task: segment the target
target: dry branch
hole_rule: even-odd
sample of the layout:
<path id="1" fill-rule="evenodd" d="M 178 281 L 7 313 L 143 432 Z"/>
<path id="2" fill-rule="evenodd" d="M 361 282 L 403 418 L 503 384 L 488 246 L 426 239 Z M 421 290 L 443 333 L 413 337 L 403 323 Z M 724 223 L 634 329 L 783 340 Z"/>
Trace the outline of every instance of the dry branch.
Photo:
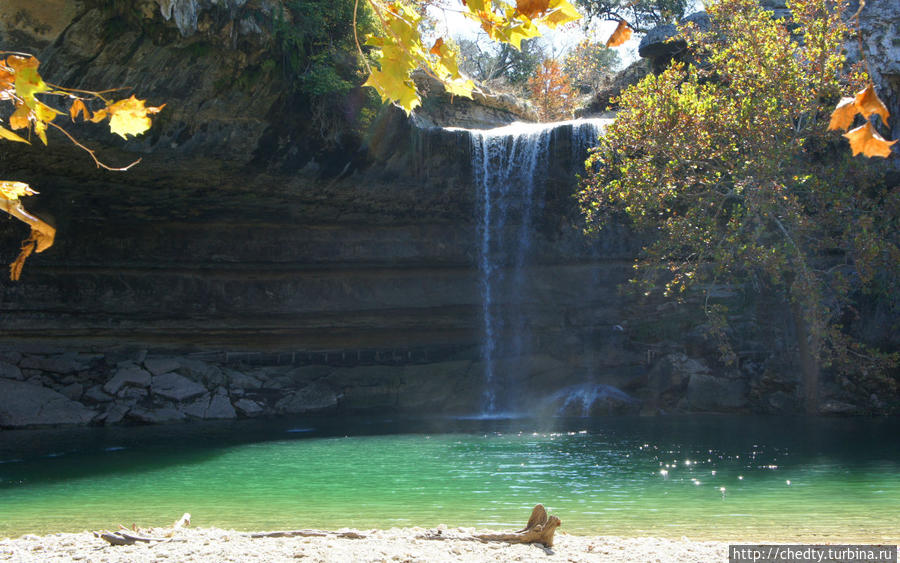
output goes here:
<path id="1" fill-rule="evenodd" d="M 356 532 L 349 531 L 337 532 L 306 529 L 308 530 L 279 531 L 254 533 L 250 537 L 255 539 L 258 538 L 298 537 L 333 537 L 349 539 L 365 539 L 365 536 Z"/>

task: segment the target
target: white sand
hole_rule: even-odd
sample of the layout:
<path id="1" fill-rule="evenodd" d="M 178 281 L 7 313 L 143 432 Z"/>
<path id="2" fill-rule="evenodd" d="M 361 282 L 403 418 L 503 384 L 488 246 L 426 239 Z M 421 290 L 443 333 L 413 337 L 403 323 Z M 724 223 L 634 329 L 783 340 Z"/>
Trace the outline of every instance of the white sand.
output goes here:
<path id="1" fill-rule="evenodd" d="M 89 532 L 52 534 L 44 536 L 28 535 L 19 538 L 0 540 L 0 561 L 45 562 L 142 562 L 146 561 L 183 562 L 264 562 L 287 561 L 356 563 L 365 562 L 521 561 L 526 562 L 646 562 L 727 562 L 727 543 L 653 538 L 629 538 L 569 535 L 562 531 L 556 532 L 554 548 L 548 549 L 541 546 L 465 540 L 476 530 L 440 527 L 444 540 L 424 539 L 429 532 L 434 533 L 436 529 L 411 528 L 384 530 L 354 530 L 365 538 L 311 537 L 252 538 L 250 533 L 208 528 L 190 528 L 177 531 L 170 542 L 114 547 Z"/>

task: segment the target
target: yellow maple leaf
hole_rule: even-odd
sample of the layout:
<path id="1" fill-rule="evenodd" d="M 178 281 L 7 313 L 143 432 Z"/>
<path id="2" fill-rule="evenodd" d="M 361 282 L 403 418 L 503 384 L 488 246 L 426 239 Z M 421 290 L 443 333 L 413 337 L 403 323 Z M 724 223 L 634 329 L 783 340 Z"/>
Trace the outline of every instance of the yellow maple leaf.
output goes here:
<path id="1" fill-rule="evenodd" d="M 7 140 L 19 142 L 23 142 L 27 144 L 30 144 L 28 140 L 27 140 L 10 130 L 0 125 L 0 137 Z"/>
<path id="2" fill-rule="evenodd" d="M 888 142 L 876 132 L 870 121 L 867 121 L 865 125 L 856 128 L 842 135 L 848 139 L 854 156 L 861 154 L 867 157 L 880 156 L 886 158 L 890 156 L 891 152 L 891 146 L 897 142 L 896 140 Z"/>
<path id="3" fill-rule="evenodd" d="M 606 43 L 607 48 L 620 46 L 626 42 L 632 36 L 632 30 L 624 20 L 620 20 L 616 28 L 613 33 L 609 38 Z"/>
<path id="4" fill-rule="evenodd" d="M 144 102 L 133 95 L 129 98 L 108 105 L 106 109 L 96 112 L 91 121 L 96 122 L 100 121 L 108 115 L 110 116 L 110 131 L 126 139 L 128 135 L 139 135 L 149 129 L 152 123 L 148 115 L 158 113 L 165 105 L 157 107 L 146 107 Z"/>
<path id="5" fill-rule="evenodd" d="M 26 183 L 18 181 L 0 181 L 0 196 L 7 200 L 14 201 L 18 200 L 20 197 L 34 195 L 38 193 L 34 190 Z"/>
<path id="6" fill-rule="evenodd" d="M 541 18 L 538 22 L 552 29 L 565 24 L 576 21 L 582 17 L 575 7 L 566 0 L 550 0 L 549 5 L 551 11 Z"/>
<path id="7" fill-rule="evenodd" d="M 6 64 L 12 71 L 15 76 L 14 84 L 15 90 L 15 95 L 30 109 L 34 109 L 36 102 L 35 94 L 49 91 L 50 87 L 43 81 L 38 71 L 39 61 L 34 56 L 24 57 L 17 55 L 11 55 L 6 60 Z"/>

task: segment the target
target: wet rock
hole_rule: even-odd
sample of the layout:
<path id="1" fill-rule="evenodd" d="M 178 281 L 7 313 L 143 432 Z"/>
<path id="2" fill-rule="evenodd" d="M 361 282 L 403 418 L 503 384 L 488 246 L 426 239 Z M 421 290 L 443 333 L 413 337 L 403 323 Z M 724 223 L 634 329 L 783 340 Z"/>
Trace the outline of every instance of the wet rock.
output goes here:
<path id="1" fill-rule="evenodd" d="M 244 416 L 250 417 L 258 416 L 264 412 L 264 408 L 254 401 L 246 398 L 242 398 L 235 402 L 234 406 L 237 411 Z"/>
<path id="2" fill-rule="evenodd" d="M 77 401 L 82 397 L 84 390 L 84 385 L 77 383 L 72 383 L 61 388 L 59 392 L 69 398 L 69 399 Z"/>
<path id="3" fill-rule="evenodd" d="M 113 400 L 113 396 L 110 395 L 103 391 L 103 385 L 94 385 L 86 390 L 82 399 L 92 402 L 99 403 L 109 402 Z"/>
<path id="4" fill-rule="evenodd" d="M 178 358 L 179 366 L 178 371 L 196 381 L 202 382 L 209 388 L 221 385 L 226 384 L 227 378 L 219 367 L 202 361 L 185 358 Z"/>
<path id="5" fill-rule="evenodd" d="M 0 351 L 0 361 L 2 361 L 15 365 L 19 363 L 23 357 L 22 354 L 17 351 Z"/>
<path id="6" fill-rule="evenodd" d="M 126 386 L 120 389 L 116 396 L 118 399 L 133 400 L 140 400 L 149 396 L 149 392 L 147 388 Z"/>
<path id="7" fill-rule="evenodd" d="M 58 356 L 43 357 L 39 356 L 27 356 L 20 361 L 19 366 L 21 368 L 34 369 L 46 372 L 61 374 L 67 374 L 77 372 L 86 369 L 87 366 L 79 360 L 75 354 L 68 353 Z"/>
<path id="8" fill-rule="evenodd" d="M 0 379 L 0 397 L 4 397 L 0 404 L 0 427 L 20 427 L 34 425 L 78 424 L 87 424 L 97 416 L 97 412 L 51 389 L 16 380 Z"/>
<path id="9" fill-rule="evenodd" d="M 227 379 L 229 385 L 233 390 L 237 388 L 246 389 L 257 389 L 262 387 L 262 382 L 251 375 L 235 370 L 225 369 L 223 372 Z"/>
<path id="10" fill-rule="evenodd" d="M 181 375 L 174 373 L 166 373 L 162 375 L 152 377 L 151 382 L 151 394 L 178 402 L 182 402 L 201 395 L 207 392 L 206 387 Z"/>
<path id="11" fill-rule="evenodd" d="M 0 361 L 0 378 L 12 379 L 16 380 L 20 380 L 24 379 L 23 374 L 19 367 L 10 363 L 4 361 Z"/>
<path id="12" fill-rule="evenodd" d="M 177 359 L 171 358 L 149 358 L 144 360 L 143 365 L 153 376 L 157 376 L 177 370 L 181 365 Z"/>
<path id="13" fill-rule="evenodd" d="M 233 419 L 237 417 L 236 411 L 232 405 L 227 394 L 221 387 L 220 390 L 212 397 L 205 415 L 206 419 Z"/>
<path id="14" fill-rule="evenodd" d="M 103 416 L 103 421 L 105 425 L 112 425 L 120 423 L 131 409 L 132 405 L 124 403 L 113 403 Z"/>
<path id="15" fill-rule="evenodd" d="M 211 399 L 211 395 L 207 393 L 189 404 L 182 406 L 181 410 L 184 414 L 193 418 L 201 419 L 205 418 Z"/>
<path id="16" fill-rule="evenodd" d="M 173 422 L 185 420 L 185 415 L 181 412 L 171 407 L 165 407 L 154 409 L 148 409 L 140 407 L 133 407 L 127 414 L 127 418 L 140 422 L 153 424 L 158 423 Z"/>
<path id="17" fill-rule="evenodd" d="M 580 384 L 567 387 L 553 394 L 541 410 L 545 412 L 549 410 L 555 416 L 574 416 L 579 417 L 636 414 L 640 412 L 642 402 L 636 398 L 613 386 L 600 384 Z"/>
<path id="18" fill-rule="evenodd" d="M 745 408 L 748 404 L 747 394 L 748 390 L 747 382 L 742 379 L 730 379 L 697 373 L 693 373 L 690 377 L 685 398 L 679 406 L 686 409 L 696 411 L 727 412 Z"/>
<path id="19" fill-rule="evenodd" d="M 331 409 L 337 407 L 339 396 L 332 387 L 324 383 L 318 382 L 314 382 L 299 390 L 285 397 L 276 403 L 275 410 L 282 413 L 291 414 L 297 414 L 321 411 Z"/>
<path id="20" fill-rule="evenodd" d="M 863 414 L 862 410 L 856 405 L 836 400 L 828 400 L 821 404 L 819 408 L 819 413 L 825 415 L 856 415 Z"/>
<path id="21" fill-rule="evenodd" d="M 104 391 L 112 395 L 117 395 L 120 390 L 124 387 L 129 386 L 145 388 L 149 386 L 151 382 L 151 374 L 148 372 L 131 364 L 120 368 L 116 373 L 103 387 Z"/>

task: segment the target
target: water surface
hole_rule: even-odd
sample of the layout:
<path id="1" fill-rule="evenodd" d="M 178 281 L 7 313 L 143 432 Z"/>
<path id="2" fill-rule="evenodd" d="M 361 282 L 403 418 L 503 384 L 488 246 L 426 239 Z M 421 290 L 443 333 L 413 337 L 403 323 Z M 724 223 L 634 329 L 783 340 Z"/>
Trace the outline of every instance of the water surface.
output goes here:
<path id="1" fill-rule="evenodd" d="M 194 525 L 241 529 L 268 529 L 458 525 L 509 529 L 522 526 L 534 504 L 541 502 L 564 521 L 562 530 L 582 534 L 829 542 L 862 541 L 897 543 L 900 537 L 900 423 L 896 419 L 851 420 L 692 416 L 684 417 L 526 420 L 382 419 L 286 419 L 125 428 L 94 428 L 0 432 L 0 536 L 107 528 L 120 524 L 165 525 L 191 511 Z"/>

